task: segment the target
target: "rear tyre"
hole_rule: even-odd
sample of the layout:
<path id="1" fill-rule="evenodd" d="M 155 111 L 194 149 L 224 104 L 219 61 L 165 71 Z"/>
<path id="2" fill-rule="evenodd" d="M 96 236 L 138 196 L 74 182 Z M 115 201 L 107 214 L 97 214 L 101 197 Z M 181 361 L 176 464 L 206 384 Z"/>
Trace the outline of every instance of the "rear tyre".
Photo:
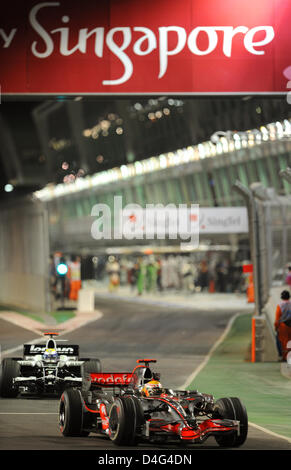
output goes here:
<path id="1" fill-rule="evenodd" d="M 82 398 L 80 392 L 76 389 L 66 389 L 61 396 L 59 408 L 59 424 L 61 433 L 65 436 L 85 437 L 89 435 L 89 432 L 83 430 L 83 407 Z"/>
<path id="2" fill-rule="evenodd" d="M 97 373 L 101 373 L 102 369 L 100 360 L 98 359 L 90 359 L 90 360 L 85 362 L 84 365 L 84 373 L 86 374 Z"/>
<path id="3" fill-rule="evenodd" d="M 14 360 L 11 358 L 5 358 L 2 363 L 2 367 L 0 383 L 0 393 L 1 397 L 8 398 L 16 398 L 19 393 L 18 388 L 14 387 L 13 383 L 13 379 L 20 375 L 20 367 L 16 360 Z"/>
<path id="4" fill-rule="evenodd" d="M 109 435 L 111 440 L 115 445 L 122 446 L 127 446 L 136 445 L 138 440 L 137 434 L 144 418 L 141 409 L 137 408 L 141 405 L 136 398 L 131 396 L 121 397 L 116 398 L 111 406 L 109 413 Z"/>
<path id="5" fill-rule="evenodd" d="M 216 442 L 222 447 L 238 447 L 242 445 L 246 440 L 248 432 L 248 417 L 246 409 L 240 399 L 235 397 L 229 398 L 222 398 L 217 401 L 214 406 L 215 413 L 215 417 L 223 419 L 227 419 L 236 420 L 240 422 L 239 428 L 239 433 L 234 432 L 234 433 L 227 435 L 215 436 Z"/>

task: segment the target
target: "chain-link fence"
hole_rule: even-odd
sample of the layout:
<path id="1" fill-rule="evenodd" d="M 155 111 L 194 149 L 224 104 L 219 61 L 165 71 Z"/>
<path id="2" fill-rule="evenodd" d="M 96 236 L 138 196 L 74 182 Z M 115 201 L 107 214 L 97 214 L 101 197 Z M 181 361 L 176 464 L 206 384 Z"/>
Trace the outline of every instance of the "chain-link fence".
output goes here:
<path id="1" fill-rule="evenodd" d="M 270 341 L 275 345 L 275 335 L 273 327 L 275 316 L 275 307 L 280 299 L 280 292 L 283 288 L 288 270 L 288 266 L 291 265 L 291 196 L 279 196 L 273 188 L 266 188 L 260 183 L 254 183 L 248 188 L 237 182 L 235 187 L 245 198 L 248 209 L 250 232 L 250 241 L 254 273 L 255 295 L 255 317 L 262 332 L 262 317 L 265 316 L 265 332 L 256 335 L 255 354 L 256 360 L 264 360 L 265 354 Z"/>

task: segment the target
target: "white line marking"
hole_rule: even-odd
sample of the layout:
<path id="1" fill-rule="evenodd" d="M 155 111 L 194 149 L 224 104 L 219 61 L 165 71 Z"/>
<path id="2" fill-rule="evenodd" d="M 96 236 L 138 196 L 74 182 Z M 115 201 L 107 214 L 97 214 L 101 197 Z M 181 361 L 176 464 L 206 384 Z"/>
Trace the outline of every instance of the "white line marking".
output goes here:
<path id="1" fill-rule="evenodd" d="M 23 349 L 23 344 L 20 345 L 15 347 L 7 350 L 2 350 L 1 353 L 2 357 L 12 354 L 12 353 L 17 351 L 21 349 Z M 30 344 L 36 344 L 42 341 L 43 341 L 43 337 L 35 339 L 27 342 Z"/>
<path id="2" fill-rule="evenodd" d="M 182 390 L 187 388 L 202 370 L 206 366 L 214 352 L 223 341 L 229 332 L 231 328 L 234 321 L 241 313 L 237 313 L 229 321 L 225 330 L 218 340 L 214 344 L 207 355 L 202 362 L 188 378 L 184 384 L 181 388 Z M 250 425 L 256 428 L 261 431 L 273 436 L 287 441 L 291 443 L 291 439 L 285 436 L 276 433 L 256 424 L 249 422 L 249 426 Z"/>
<path id="3" fill-rule="evenodd" d="M 279 438 L 284 439 L 288 442 L 291 443 L 291 438 L 289 438 L 285 436 L 278 434 L 263 427 L 251 422 L 249 422 L 249 426 L 250 425 L 258 429 L 259 430 L 264 432 L 275 437 Z"/>
<path id="4" fill-rule="evenodd" d="M 59 336 L 63 336 L 76 330 L 103 317 L 103 312 L 98 312 L 91 318 L 90 318 L 82 323 L 80 320 L 80 323 L 75 325 L 70 328 L 59 331 Z M 1 350 L 1 344 L 0 347 L 0 356 L 4 357 L 13 353 L 23 348 L 23 344 L 22 344 L 7 350 Z M 27 344 L 35 344 L 40 342 L 43 341 L 43 336 L 41 337 L 27 342 Z M 26 329 L 28 329 L 23 326 L 18 324 L 19 327 Z M 44 334 L 39 331 L 40 332 L 36 332 L 41 335 Z M 9 322 L 10 320 L 3 318 L 5 320 Z M 61 322 L 58 326 L 60 327 L 62 326 Z M 45 324 L 43 328 L 45 328 Z M 10 322 L 13 323 L 15 322 Z"/>
<path id="5" fill-rule="evenodd" d="M 194 371 L 188 378 L 181 388 L 182 390 L 187 388 L 190 384 L 196 377 L 207 364 L 214 352 L 223 341 L 229 332 L 235 319 L 241 314 L 237 313 L 230 319 L 225 330 L 218 340 L 215 343 L 210 350 L 208 354 L 207 354 L 202 362 Z"/>
<path id="6" fill-rule="evenodd" d="M 31 413 L 27 412 L 0 412 L 0 415 L 56 415 L 59 413 L 46 412 L 48 413 L 35 412 Z"/>

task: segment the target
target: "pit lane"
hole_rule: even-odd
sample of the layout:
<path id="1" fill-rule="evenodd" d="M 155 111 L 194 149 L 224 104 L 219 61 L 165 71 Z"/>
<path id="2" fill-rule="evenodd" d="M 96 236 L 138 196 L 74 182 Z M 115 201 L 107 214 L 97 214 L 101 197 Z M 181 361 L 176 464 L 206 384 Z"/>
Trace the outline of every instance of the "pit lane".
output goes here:
<path id="1" fill-rule="evenodd" d="M 149 306 L 138 303 L 101 299 L 96 307 L 104 313 L 102 318 L 63 336 L 71 342 L 80 344 L 81 356 L 99 357 L 102 362 L 103 370 L 111 372 L 118 371 L 130 372 L 135 365 L 136 358 L 155 357 L 159 363 L 153 368 L 160 371 L 162 384 L 166 387 L 179 388 L 201 363 L 213 345 L 222 334 L 229 320 L 237 312 L 225 311 L 203 311 L 193 308 L 178 309 L 174 307 Z M 91 435 L 85 438 L 64 438 L 58 431 L 58 399 L 46 399 L 24 398 L 14 399 L 0 399 L 0 449 L 13 450 L 17 449 L 36 450 L 79 450 L 117 449 L 109 440 Z M 290 450 L 291 444 L 287 441 L 250 426 L 247 442 L 241 449 L 280 450 Z M 8 350 L 23 344 L 23 342 L 35 339 L 35 334 L 0 319 L 2 351 Z M 219 449 L 213 437 L 209 438 L 204 444 L 193 447 L 197 449 Z M 139 449 L 155 449 L 164 447 L 140 445 Z M 21 349 L 12 355 L 21 354 Z M 201 390 L 210 394 L 212 390 Z"/>

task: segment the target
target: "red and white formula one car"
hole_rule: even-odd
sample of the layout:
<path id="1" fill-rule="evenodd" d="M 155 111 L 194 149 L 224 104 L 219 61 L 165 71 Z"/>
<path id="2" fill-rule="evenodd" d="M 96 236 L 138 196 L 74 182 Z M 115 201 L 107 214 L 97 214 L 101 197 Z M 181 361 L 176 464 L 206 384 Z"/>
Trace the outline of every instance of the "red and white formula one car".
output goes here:
<path id="1" fill-rule="evenodd" d="M 214 436 L 219 446 L 226 447 L 239 447 L 246 441 L 248 430 L 248 419 L 246 409 L 239 398 L 221 398 L 216 401 L 212 395 L 201 393 L 191 390 L 180 391 L 163 388 L 159 380 L 161 376 L 150 369 L 150 363 L 157 361 L 150 359 L 141 359 L 131 373 L 92 373 L 88 379 L 87 391 L 71 388 L 64 391 L 61 397 L 59 409 L 59 421 L 61 433 L 65 436 L 88 436 L 91 432 L 107 436 L 115 444 L 121 446 L 136 445 L 140 442 L 162 443 L 167 442 L 180 442 L 192 444 L 199 444 L 205 441 L 209 436 Z"/>

